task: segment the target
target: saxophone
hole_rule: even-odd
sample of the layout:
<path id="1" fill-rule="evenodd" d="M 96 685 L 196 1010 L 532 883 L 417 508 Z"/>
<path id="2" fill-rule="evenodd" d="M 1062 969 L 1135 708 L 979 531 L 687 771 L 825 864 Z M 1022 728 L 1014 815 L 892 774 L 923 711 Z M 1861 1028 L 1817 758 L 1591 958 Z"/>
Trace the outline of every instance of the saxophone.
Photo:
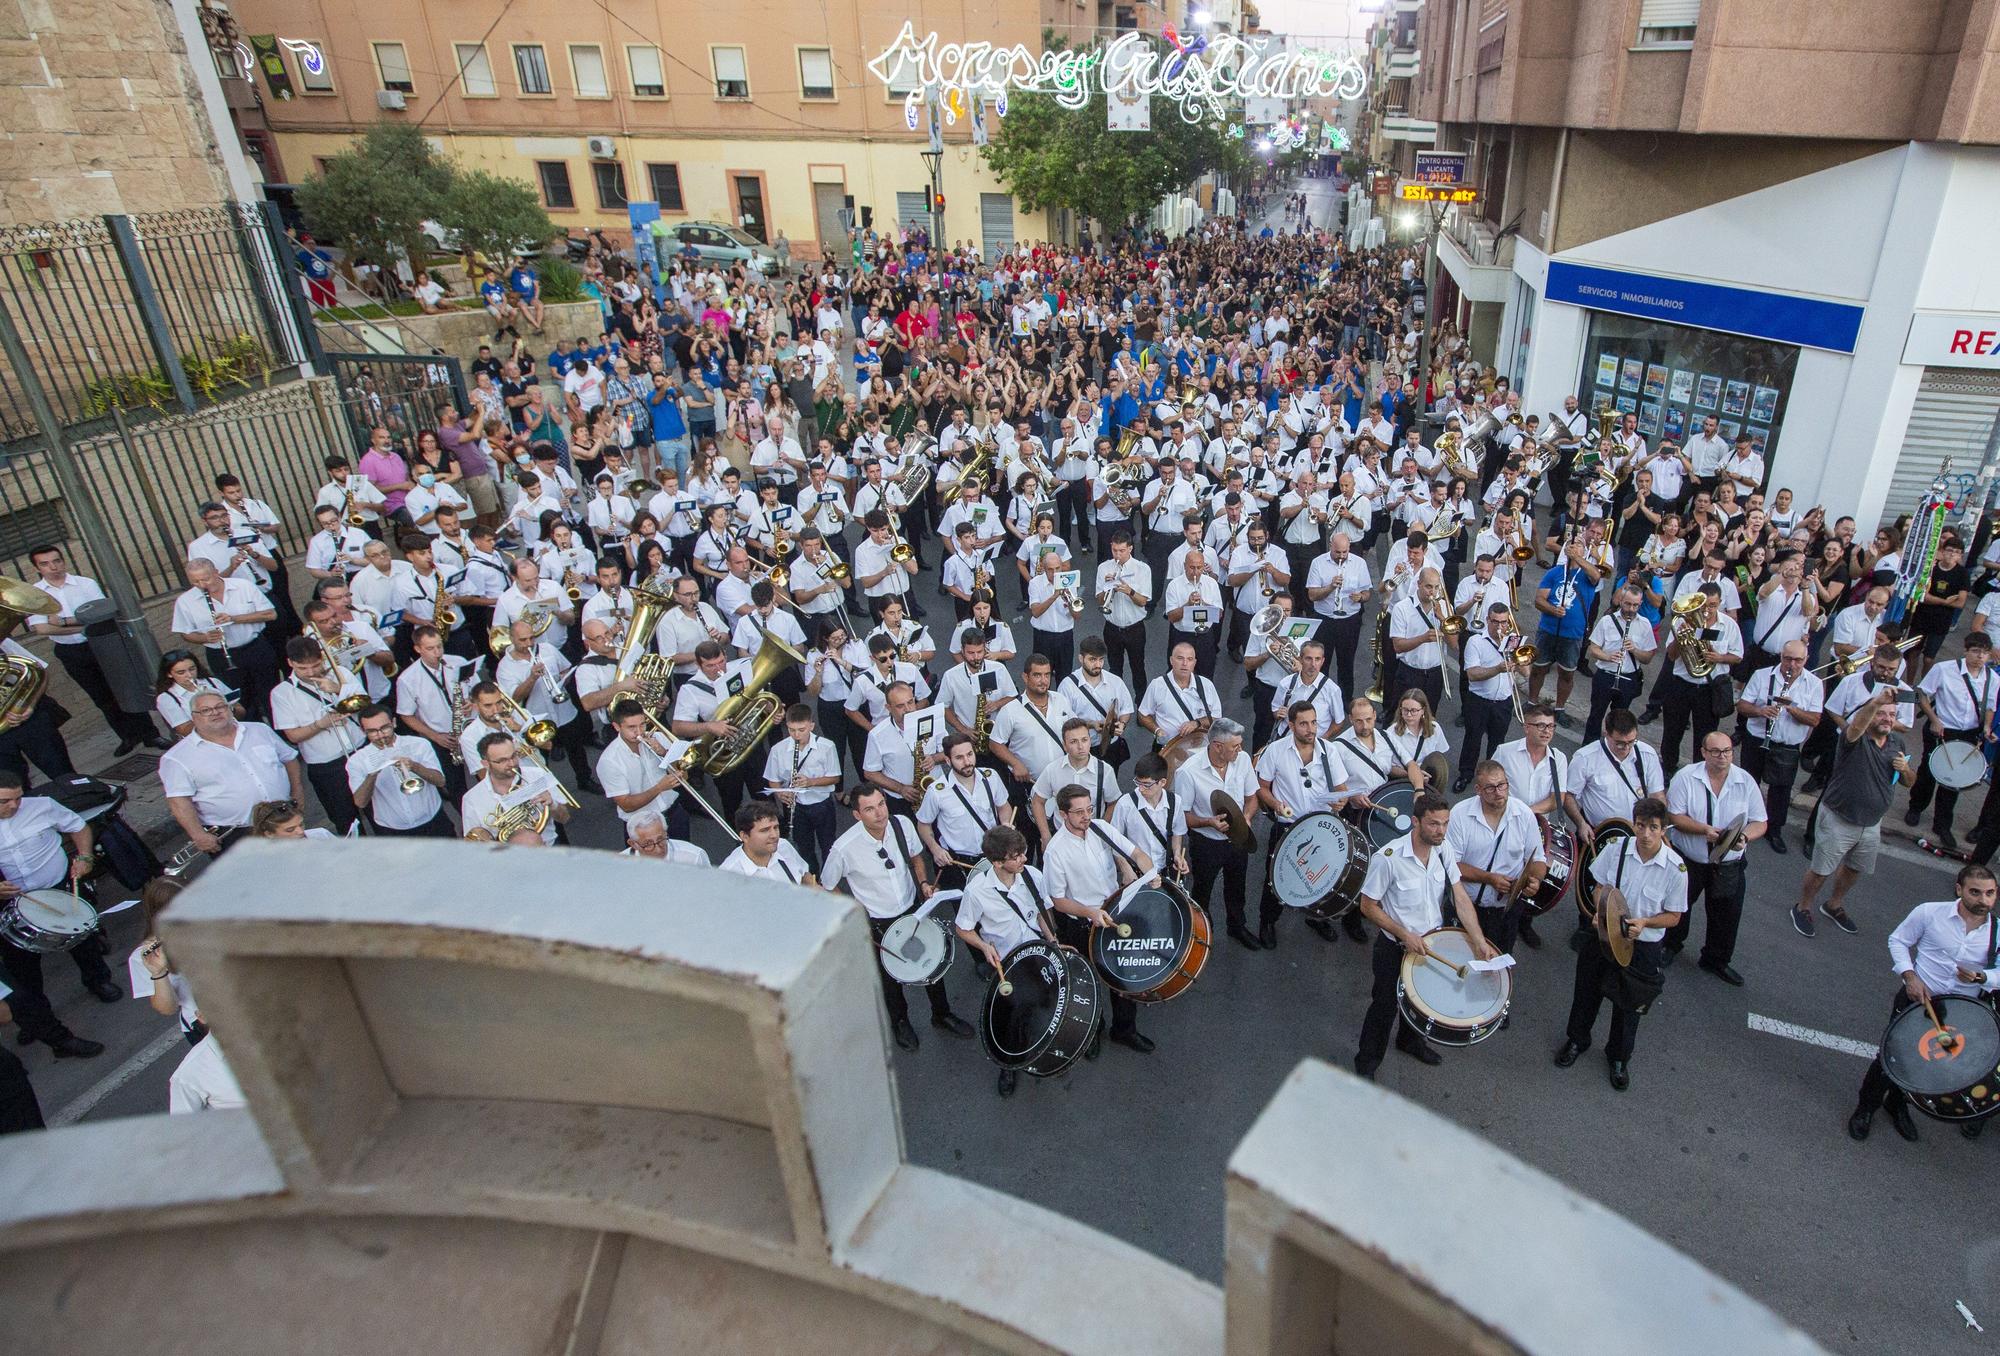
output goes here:
<path id="1" fill-rule="evenodd" d="M 972 725 L 972 736 L 975 753 L 984 754 L 988 751 L 992 727 L 992 721 L 988 708 L 988 695 L 983 691 L 978 694 Z"/>

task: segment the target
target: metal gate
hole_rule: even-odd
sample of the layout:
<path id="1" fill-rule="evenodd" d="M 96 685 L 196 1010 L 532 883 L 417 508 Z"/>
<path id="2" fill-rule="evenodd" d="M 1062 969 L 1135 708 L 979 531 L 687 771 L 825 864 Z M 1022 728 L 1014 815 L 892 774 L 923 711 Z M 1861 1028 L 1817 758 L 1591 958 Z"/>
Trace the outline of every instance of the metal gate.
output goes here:
<path id="1" fill-rule="evenodd" d="M 1927 368 L 1909 419 L 1883 511 L 1885 522 L 1916 507 L 1947 457 L 1953 460 L 1955 473 L 1976 473 L 1995 418 L 2000 416 L 2000 372 L 1965 369 Z"/>
<path id="2" fill-rule="evenodd" d="M 927 192 L 897 191 L 896 196 L 897 225 L 906 237 L 914 231 L 928 232 L 930 225 L 930 216 Z"/>
<path id="3" fill-rule="evenodd" d="M 1002 193 L 981 193 L 980 198 L 980 213 L 983 257 L 989 264 L 1012 249 L 1014 242 L 1014 204 L 1011 195 Z"/>
<path id="4" fill-rule="evenodd" d="M 378 424 L 386 426 L 397 443 L 407 442 L 423 429 L 437 429 L 452 408 L 465 412 L 470 399 L 459 360 L 445 355 L 422 355 L 330 352 L 326 355 L 338 385 L 341 403 L 355 455 L 368 444 L 370 428 Z"/>

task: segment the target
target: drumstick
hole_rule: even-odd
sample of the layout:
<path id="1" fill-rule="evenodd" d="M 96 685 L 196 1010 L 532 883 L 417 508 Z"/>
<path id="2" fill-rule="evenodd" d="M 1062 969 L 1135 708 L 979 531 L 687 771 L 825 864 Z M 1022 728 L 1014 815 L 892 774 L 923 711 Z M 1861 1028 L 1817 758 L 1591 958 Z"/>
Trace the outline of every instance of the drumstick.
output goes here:
<path id="1" fill-rule="evenodd" d="M 1011 996 L 1013 989 L 1012 984 L 1003 978 L 998 981 L 997 991 L 1001 997 Z"/>
<path id="2" fill-rule="evenodd" d="M 1453 963 L 1438 955 L 1426 947 L 1423 953 L 1427 959 L 1434 961 L 1450 970 L 1460 979 L 1464 979 L 1468 971 L 1468 966 Z"/>
<path id="3" fill-rule="evenodd" d="M 1955 1049 L 1959 1040 L 1957 1035 L 1946 1030 L 1937 1013 L 1930 998 L 1926 996 L 1922 1001 L 1922 1005 L 1933 1026 L 1933 1035 L 1938 1037 L 1940 1046 L 1947 1050 Z"/>

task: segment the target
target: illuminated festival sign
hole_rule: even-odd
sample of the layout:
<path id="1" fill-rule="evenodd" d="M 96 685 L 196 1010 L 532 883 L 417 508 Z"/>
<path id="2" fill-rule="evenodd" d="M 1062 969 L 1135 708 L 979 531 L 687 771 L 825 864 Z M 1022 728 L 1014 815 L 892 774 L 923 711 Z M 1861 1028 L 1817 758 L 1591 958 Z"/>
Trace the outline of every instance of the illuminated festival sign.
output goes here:
<path id="1" fill-rule="evenodd" d="M 884 86 L 905 89 L 906 123 L 915 126 L 918 111 L 929 97 L 942 99 L 949 118 L 955 96 L 961 104 L 967 96 L 996 101 L 1002 114 L 1009 91 L 1048 93 L 1066 108 L 1082 108 L 1098 90 L 1110 95 L 1163 97 L 1174 101 L 1186 122 L 1226 118 L 1234 101 L 1257 98 L 1357 98 L 1367 87 L 1367 71 L 1353 51 L 1264 49 L 1226 33 L 1166 48 L 1137 32 L 1127 33 L 1107 45 L 1086 50 L 1053 50 L 1037 53 L 1020 44 L 1002 48 L 986 42 L 943 42 L 934 31 L 919 39 L 907 20 L 894 42 L 867 65 Z"/>

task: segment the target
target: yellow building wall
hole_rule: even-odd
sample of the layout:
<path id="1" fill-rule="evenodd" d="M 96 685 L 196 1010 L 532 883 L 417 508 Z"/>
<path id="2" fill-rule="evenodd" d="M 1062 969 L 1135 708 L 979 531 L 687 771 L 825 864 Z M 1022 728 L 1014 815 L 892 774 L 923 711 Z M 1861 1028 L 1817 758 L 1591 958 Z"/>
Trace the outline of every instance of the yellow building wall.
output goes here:
<path id="1" fill-rule="evenodd" d="M 731 182 L 736 175 L 761 174 L 771 240 L 781 228 L 800 256 L 811 255 L 820 243 L 813 184 L 841 183 L 858 208 L 871 205 L 877 232 L 894 226 L 897 192 L 927 190 L 928 177 L 919 136 L 893 143 L 846 140 L 734 139 L 621 136 L 614 138 L 632 201 L 650 197 L 647 163 L 677 164 L 685 211 L 662 213 L 667 220 L 735 221 Z M 539 187 L 536 161 L 557 160 L 567 163 L 576 209 L 549 212 L 560 228 L 626 228 L 627 214 L 598 208 L 585 137 L 447 134 L 431 138 L 438 147 L 466 167 L 509 176 Z M 980 241 L 980 195 L 1006 191 L 972 146 L 947 144 L 942 167 L 946 239 Z M 290 172 L 302 177 L 316 170 L 317 160 L 346 150 L 353 139 L 339 133 L 279 132 L 281 153 Z M 1053 238 L 1048 213 L 1022 211 L 1014 206 L 1014 238 L 1022 245 Z"/>

